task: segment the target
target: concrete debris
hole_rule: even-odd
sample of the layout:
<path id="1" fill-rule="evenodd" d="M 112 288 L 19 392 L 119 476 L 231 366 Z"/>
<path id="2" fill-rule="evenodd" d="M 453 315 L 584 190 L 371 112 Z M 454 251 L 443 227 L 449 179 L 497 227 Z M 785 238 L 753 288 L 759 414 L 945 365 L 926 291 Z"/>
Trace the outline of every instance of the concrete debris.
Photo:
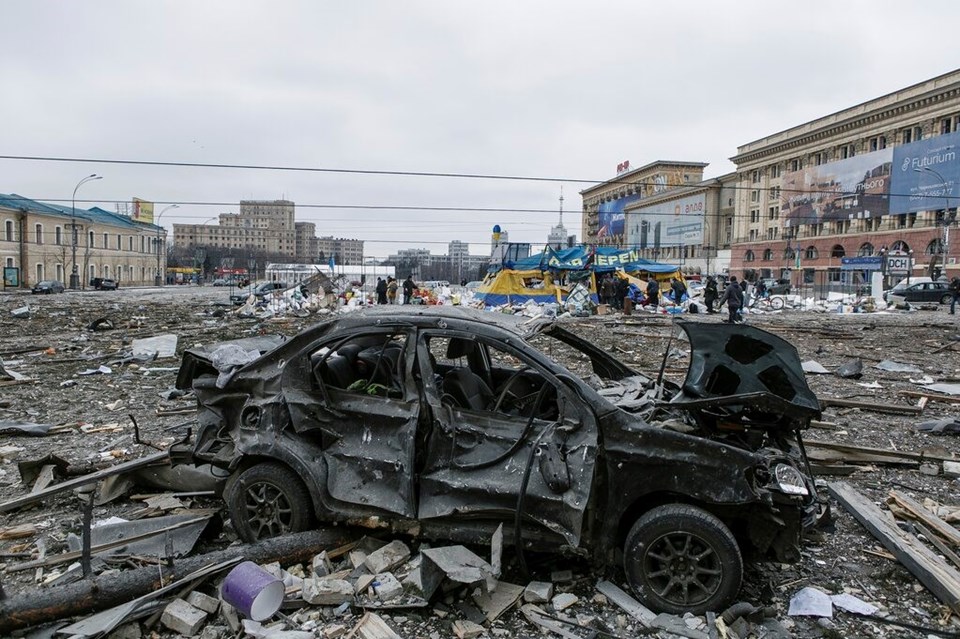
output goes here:
<path id="1" fill-rule="evenodd" d="M 485 633 L 485 627 L 467 620 L 458 620 L 453 623 L 452 628 L 454 635 L 459 639 L 474 639 Z"/>
<path id="2" fill-rule="evenodd" d="M 400 540 L 395 540 L 366 556 L 364 564 L 369 571 L 374 574 L 386 572 L 402 564 L 410 558 L 410 548 Z"/>
<path id="3" fill-rule="evenodd" d="M 571 593 L 561 593 L 552 598 L 551 603 L 554 610 L 561 612 L 578 603 L 579 599 L 577 596 Z"/>
<path id="4" fill-rule="evenodd" d="M 818 362 L 814 360 L 810 360 L 802 362 L 802 368 L 805 373 L 810 374 L 829 374 L 830 372 Z"/>
<path id="5" fill-rule="evenodd" d="M 24 306 L 12 310 L 11 313 L 12 317 L 20 319 L 26 318 L 30 316 L 30 306 Z"/>
<path id="6" fill-rule="evenodd" d="M 133 357 L 151 356 L 156 359 L 171 358 L 175 356 L 179 337 L 175 334 L 165 334 L 152 337 L 133 340 L 131 346 Z"/>
<path id="7" fill-rule="evenodd" d="M 196 590 L 189 593 L 186 597 L 186 601 L 193 606 L 209 614 L 216 614 L 219 609 L 221 602 L 218 598 L 211 596 Z"/>
<path id="8" fill-rule="evenodd" d="M 354 586 L 349 582 L 343 579 L 317 578 L 303 579 L 302 596 L 307 603 L 326 606 L 352 602 L 354 594 Z"/>
<path id="9" fill-rule="evenodd" d="M 874 367 L 880 370 L 890 372 L 915 373 L 923 373 L 923 370 L 916 366 L 909 364 L 905 364 L 890 360 L 883 360 Z"/>
<path id="10" fill-rule="evenodd" d="M 175 599 L 164 608 L 161 618 L 161 623 L 172 631 L 188 637 L 194 636 L 207 619 L 207 613 L 193 606 L 183 599 Z"/>
<path id="11" fill-rule="evenodd" d="M 498 581 L 495 588 L 490 592 L 483 593 L 478 590 L 474 592 L 473 601 L 484 614 L 488 623 L 496 620 L 519 601 L 525 592 L 525 587 L 502 581 Z"/>
<path id="12" fill-rule="evenodd" d="M 376 600 L 383 602 L 388 602 L 393 600 L 400 596 L 404 591 L 403 587 L 393 574 L 389 573 L 381 573 L 374 576 L 373 580 L 370 582 L 368 590 L 372 591 Z"/>
<path id="13" fill-rule="evenodd" d="M 550 601 L 553 596 L 553 584 L 548 582 L 532 581 L 526 587 L 523 594 L 524 601 L 528 603 L 545 603 Z"/>

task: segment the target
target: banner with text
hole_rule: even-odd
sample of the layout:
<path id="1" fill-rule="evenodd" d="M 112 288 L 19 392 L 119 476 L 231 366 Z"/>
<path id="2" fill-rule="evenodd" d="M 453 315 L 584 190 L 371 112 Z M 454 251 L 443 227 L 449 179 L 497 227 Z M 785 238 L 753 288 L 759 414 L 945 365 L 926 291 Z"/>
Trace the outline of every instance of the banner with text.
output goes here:
<path id="1" fill-rule="evenodd" d="M 960 200 L 957 187 L 960 182 L 960 159 L 957 154 L 960 149 L 960 131 L 896 147 L 893 152 L 893 166 L 890 205 L 890 212 L 895 214 L 957 207 Z"/>
<path id="2" fill-rule="evenodd" d="M 705 195 L 701 193 L 696 195 L 659 203 L 629 211 L 627 215 L 627 243 L 640 249 L 696 245 L 703 243 L 705 205 Z"/>

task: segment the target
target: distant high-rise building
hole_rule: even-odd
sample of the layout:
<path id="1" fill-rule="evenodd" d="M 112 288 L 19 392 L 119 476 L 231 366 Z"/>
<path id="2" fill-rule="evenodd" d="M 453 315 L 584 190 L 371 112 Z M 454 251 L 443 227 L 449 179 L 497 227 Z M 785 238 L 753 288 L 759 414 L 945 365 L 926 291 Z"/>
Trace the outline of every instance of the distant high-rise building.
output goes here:
<path id="1" fill-rule="evenodd" d="M 575 241 L 575 236 L 569 236 L 566 229 L 563 224 L 563 203 L 564 199 L 561 185 L 561 191 L 559 199 L 559 220 L 557 225 L 552 227 L 547 239 L 547 246 L 558 250 L 572 245 Z"/>

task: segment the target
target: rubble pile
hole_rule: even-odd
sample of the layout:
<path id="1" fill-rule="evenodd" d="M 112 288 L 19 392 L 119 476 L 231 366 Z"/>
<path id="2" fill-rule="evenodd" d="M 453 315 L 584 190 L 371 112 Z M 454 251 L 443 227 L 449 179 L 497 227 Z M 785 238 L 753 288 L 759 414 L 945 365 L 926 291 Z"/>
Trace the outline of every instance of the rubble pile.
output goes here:
<path id="1" fill-rule="evenodd" d="M 523 574 L 510 547 L 477 548 L 429 542 L 376 530 L 337 530 L 354 539 L 329 545 L 293 562 L 282 558 L 254 563 L 284 588 L 278 611 L 257 621 L 224 600 L 223 584 L 245 556 L 229 556 L 238 543 L 216 495 L 220 478 L 206 470 L 172 475 L 153 463 L 193 427 L 197 403 L 190 393 L 174 389 L 182 351 L 227 339 L 295 334 L 334 307 L 311 298 L 274 300 L 239 312 L 209 289 L 171 295 L 85 293 L 47 296 L 37 301 L 18 295 L 0 295 L 0 587 L 0 608 L 39 594 L 52 597 L 62 588 L 80 588 L 92 577 L 119 586 L 144 569 L 153 576 L 173 569 L 168 590 L 129 591 L 128 599 L 99 613 L 93 608 L 56 621 L 62 636 L 171 637 L 320 637 L 759 637 L 924 636 L 959 632 L 960 571 L 960 459 L 957 436 L 960 432 L 960 328 L 946 313 L 863 313 L 837 319 L 837 313 L 757 313 L 749 322 L 789 339 L 799 350 L 809 384 L 821 400 L 824 415 L 803 435 L 815 476 L 831 497 L 835 528 L 808 539 L 798 564 L 749 563 L 737 606 L 701 616 L 658 614 L 643 607 L 623 586 L 622 574 L 602 574 L 583 561 L 549 555 L 531 555 L 530 574 Z M 646 375 L 681 382 L 686 372 L 687 350 L 668 314 L 574 316 L 565 325 Z M 557 314 L 558 307 L 522 308 L 524 314 Z M 587 374 L 583 362 L 565 362 L 575 372 Z M 700 315 L 688 319 L 714 323 L 720 316 Z M 90 565 L 82 558 L 89 529 Z"/>

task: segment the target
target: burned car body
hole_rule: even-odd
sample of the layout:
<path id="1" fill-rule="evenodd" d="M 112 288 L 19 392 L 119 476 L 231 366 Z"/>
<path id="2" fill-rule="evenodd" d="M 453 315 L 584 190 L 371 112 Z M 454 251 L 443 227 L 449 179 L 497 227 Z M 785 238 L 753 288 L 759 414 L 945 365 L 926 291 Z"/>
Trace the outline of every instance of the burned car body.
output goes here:
<path id="1" fill-rule="evenodd" d="M 819 412 L 819 403 L 805 382 L 796 350 L 780 338 L 751 327 L 680 322 L 692 349 L 686 382 L 679 386 L 644 377 L 553 320 L 524 318 L 448 307 L 370 309 L 338 316 L 276 346 L 276 342 L 236 344 L 186 353 L 177 382 L 179 388 L 193 388 L 201 406 L 196 442 L 173 451 L 173 458 L 212 464 L 230 472 L 224 494 L 236 532 L 247 541 L 307 528 L 315 521 L 363 523 L 430 538 L 484 543 L 502 523 L 517 547 L 550 547 L 591 556 L 607 565 L 622 565 L 636 594 L 651 607 L 672 612 L 716 610 L 733 600 L 741 583 L 744 551 L 769 553 L 783 561 L 797 560 L 801 535 L 822 513 L 798 434 Z M 220 349 L 246 349 L 247 356 L 225 361 Z M 556 363 L 550 354 L 562 355 L 580 375 Z"/>

